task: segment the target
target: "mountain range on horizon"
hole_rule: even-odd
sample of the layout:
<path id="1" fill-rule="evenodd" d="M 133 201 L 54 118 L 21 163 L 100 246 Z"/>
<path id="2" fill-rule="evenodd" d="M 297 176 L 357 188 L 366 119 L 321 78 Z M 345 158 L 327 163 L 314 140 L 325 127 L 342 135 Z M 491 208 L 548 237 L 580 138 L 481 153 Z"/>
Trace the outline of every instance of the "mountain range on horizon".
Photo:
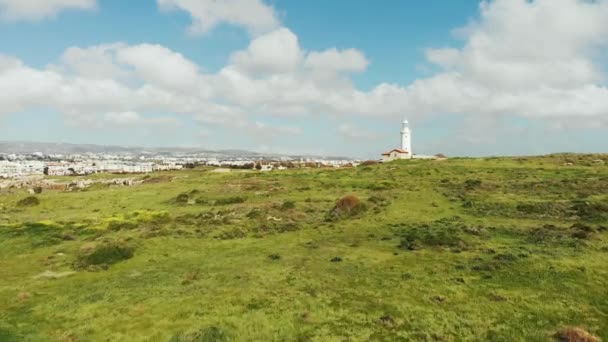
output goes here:
<path id="1" fill-rule="evenodd" d="M 211 157 L 253 157 L 257 158 L 272 157 L 311 157 L 323 159 L 336 159 L 341 160 L 354 159 L 342 156 L 299 155 L 291 155 L 276 153 L 263 153 L 252 151 L 236 149 L 221 149 L 215 150 L 198 147 L 152 147 L 109 145 L 50 142 L 12 141 L 0 141 L 0 153 L 13 154 L 27 153 L 60 154 L 97 153 L 122 153 L 145 154 L 149 153 L 164 154 L 181 153 L 196 154 L 200 154 Z"/>

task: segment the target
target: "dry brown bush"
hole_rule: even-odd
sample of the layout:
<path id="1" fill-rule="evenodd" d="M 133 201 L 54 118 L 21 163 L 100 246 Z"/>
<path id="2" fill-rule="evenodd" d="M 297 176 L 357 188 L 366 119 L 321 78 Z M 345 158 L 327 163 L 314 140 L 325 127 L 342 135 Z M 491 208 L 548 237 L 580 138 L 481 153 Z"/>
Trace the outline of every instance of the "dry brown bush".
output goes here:
<path id="1" fill-rule="evenodd" d="M 359 214 L 364 211 L 365 211 L 366 207 L 364 203 L 362 203 L 360 199 L 353 195 L 348 195 L 338 200 L 336 204 L 330 213 L 330 219 L 335 219 L 343 217 L 351 217 Z"/>
<path id="2" fill-rule="evenodd" d="M 600 342 L 601 340 L 597 337 L 578 327 L 568 327 L 561 330 L 554 335 L 558 341 L 569 342 Z"/>
<path id="3" fill-rule="evenodd" d="M 366 166 L 378 164 L 378 161 L 372 160 L 366 160 L 368 161 L 364 161 L 359 165 L 363 166 Z"/>

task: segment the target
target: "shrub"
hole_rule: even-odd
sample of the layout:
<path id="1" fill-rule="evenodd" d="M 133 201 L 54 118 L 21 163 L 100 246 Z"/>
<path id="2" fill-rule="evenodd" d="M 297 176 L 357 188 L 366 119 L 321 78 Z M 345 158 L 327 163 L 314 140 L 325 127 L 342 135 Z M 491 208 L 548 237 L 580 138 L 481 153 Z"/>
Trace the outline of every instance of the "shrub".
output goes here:
<path id="1" fill-rule="evenodd" d="M 234 227 L 234 228 L 224 231 L 220 233 L 215 237 L 218 239 L 223 240 L 227 240 L 243 238 L 247 236 L 248 232 L 246 228 L 238 227 Z"/>
<path id="2" fill-rule="evenodd" d="M 131 221 L 121 220 L 112 220 L 108 222 L 108 224 L 107 229 L 115 231 L 121 230 L 125 229 L 125 230 L 137 228 L 137 223 Z"/>
<path id="3" fill-rule="evenodd" d="M 415 250 L 420 249 L 424 246 L 435 247 L 448 247 L 453 248 L 466 249 L 467 245 L 461 237 L 461 233 L 465 228 L 444 220 L 439 220 L 430 224 L 426 224 L 410 226 L 404 229 L 400 234 L 402 239 L 398 247 L 401 249 L 410 250 Z"/>
<path id="4" fill-rule="evenodd" d="M 248 213 L 247 213 L 246 217 L 250 219 L 254 219 L 258 218 L 262 216 L 262 210 L 258 208 L 254 208 Z"/>
<path id="5" fill-rule="evenodd" d="M 381 206 L 387 206 L 391 203 L 386 198 L 379 196 L 373 195 L 367 200 L 370 202 L 376 205 Z"/>
<path id="6" fill-rule="evenodd" d="M 569 327 L 561 330 L 557 332 L 554 336 L 558 341 L 567 342 L 600 342 L 600 339 L 597 337 L 592 335 L 586 331 L 580 328 L 576 327 Z"/>
<path id="7" fill-rule="evenodd" d="M 210 205 L 211 203 L 212 202 L 207 199 L 203 198 L 197 198 L 195 201 L 196 204 L 201 205 Z"/>
<path id="8" fill-rule="evenodd" d="M 478 188 L 481 187 L 482 181 L 478 179 L 468 179 L 464 182 L 464 186 L 466 190 L 473 190 Z"/>
<path id="9" fill-rule="evenodd" d="M 581 200 L 577 200 L 572 202 L 571 210 L 575 212 L 576 215 L 582 219 L 589 221 L 600 221 L 605 220 L 608 216 L 608 205 L 604 204 Z"/>
<path id="10" fill-rule="evenodd" d="M 232 196 L 234 197 L 229 197 L 218 199 L 215 201 L 215 205 L 223 205 L 238 204 L 243 203 L 247 200 L 246 199 L 245 197 L 237 196 Z"/>
<path id="11" fill-rule="evenodd" d="M 352 217 L 357 215 L 365 211 L 366 207 L 360 200 L 360 199 L 353 195 L 348 195 L 338 200 L 336 204 L 329 214 L 329 219 L 336 219 L 344 217 Z"/>
<path id="12" fill-rule="evenodd" d="M 582 240 L 590 239 L 593 235 L 597 233 L 598 229 L 581 223 L 577 223 L 568 228 L 564 227 L 559 227 L 554 225 L 548 224 L 532 229 L 527 235 L 529 241 L 533 243 L 556 244 L 560 244 L 573 247 L 578 245 Z"/>
<path id="13" fill-rule="evenodd" d="M 29 196 L 17 202 L 17 206 L 23 207 L 27 207 L 36 206 L 40 204 L 40 202 L 38 198 L 33 196 Z"/>
<path id="14" fill-rule="evenodd" d="M 189 195 L 185 193 L 181 193 L 183 194 L 179 194 L 175 199 L 175 202 L 179 204 L 187 204 L 189 200 Z"/>
<path id="15" fill-rule="evenodd" d="M 390 190 L 391 188 L 395 188 L 394 184 L 384 181 L 383 182 L 370 184 L 366 187 L 371 190 L 376 191 Z"/>
<path id="16" fill-rule="evenodd" d="M 107 268 L 108 266 L 124 260 L 130 259 L 134 253 L 134 248 L 125 244 L 116 242 L 104 242 L 106 243 L 85 245 L 81 248 L 73 265 L 75 269 L 96 269 L 96 267 Z"/>
<path id="17" fill-rule="evenodd" d="M 33 188 L 33 190 L 35 194 L 39 194 L 43 192 L 43 188 L 41 186 L 37 186 Z"/>
<path id="18" fill-rule="evenodd" d="M 551 224 L 545 224 L 545 225 L 531 229 L 527 235 L 528 242 L 539 244 L 544 243 L 559 243 L 564 241 L 567 237 L 566 231 L 562 228 Z"/>
<path id="19" fill-rule="evenodd" d="M 364 161 L 359 164 L 362 166 L 368 166 L 378 164 L 378 161 L 372 160 L 366 160 L 368 161 Z"/>
<path id="20" fill-rule="evenodd" d="M 140 212 L 141 214 L 138 219 L 138 222 L 142 223 L 146 223 L 155 225 L 159 225 L 168 223 L 171 221 L 171 217 L 168 212 L 162 211 L 156 212 L 150 211 L 148 212 Z M 137 214 L 138 212 L 133 213 Z"/>
<path id="21" fill-rule="evenodd" d="M 576 223 L 570 228 L 574 230 L 571 234 L 571 236 L 577 239 L 587 239 L 591 237 L 596 231 L 594 228 L 580 223 Z"/>
<path id="22" fill-rule="evenodd" d="M 173 336 L 168 342 L 221 342 L 228 341 L 229 339 L 226 333 L 221 329 L 212 325 L 211 327 L 206 327 L 194 332 L 186 333 L 179 333 Z"/>
<path id="23" fill-rule="evenodd" d="M 566 215 L 567 208 L 564 203 L 556 202 L 526 202 L 517 204 L 516 208 L 518 212 L 524 215 L 534 216 L 541 217 L 558 217 Z"/>
<path id="24" fill-rule="evenodd" d="M 289 200 L 282 202 L 281 209 L 283 210 L 287 210 L 295 208 L 295 202 L 290 200 Z"/>
<path id="25" fill-rule="evenodd" d="M 62 233 L 68 230 L 61 229 L 58 225 L 51 223 L 33 222 L 31 223 L 24 223 L 18 228 L 4 232 L 0 228 L 0 241 L 3 233 L 15 237 L 26 236 L 31 247 L 36 248 L 50 246 L 58 244 L 62 242 Z"/>

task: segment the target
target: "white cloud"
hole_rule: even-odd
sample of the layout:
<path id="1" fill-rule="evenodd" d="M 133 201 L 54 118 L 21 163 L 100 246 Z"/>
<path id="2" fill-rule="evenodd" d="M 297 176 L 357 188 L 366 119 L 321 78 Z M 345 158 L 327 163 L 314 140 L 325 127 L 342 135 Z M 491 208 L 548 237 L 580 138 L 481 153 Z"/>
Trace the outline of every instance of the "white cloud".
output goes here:
<path id="1" fill-rule="evenodd" d="M 65 10 L 91 10 L 96 8 L 96 0 L 0 0 L 0 18 L 7 21 L 19 21 L 23 20 L 32 21 L 40 20 L 48 17 L 52 17 Z"/>
<path id="2" fill-rule="evenodd" d="M 197 65 L 185 58 L 180 54 L 172 51 L 160 45 L 142 44 L 135 46 L 127 46 L 117 50 L 117 60 L 134 68 L 137 75 L 145 82 L 158 86 L 173 89 L 186 90 L 190 87 L 197 84 L 199 72 Z"/>
<path id="3" fill-rule="evenodd" d="M 370 140 L 378 137 L 377 135 L 364 128 L 358 127 L 352 124 L 348 123 L 343 123 L 337 127 L 337 132 L 344 137 L 350 140 Z"/>
<path id="4" fill-rule="evenodd" d="M 289 126 L 273 126 L 266 124 L 262 122 L 257 121 L 251 126 L 256 134 L 268 136 L 268 135 L 272 136 L 283 135 L 285 136 L 290 135 L 296 135 L 301 134 L 301 130 L 297 127 Z"/>
<path id="5" fill-rule="evenodd" d="M 305 66 L 325 72 L 342 71 L 347 71 L 360 72 L 365 70 L 368 66 L 369 62 L 362 53 L 354 49 L 350 49 L 339 51 L 334 48 L 321 52 L 312 52 L 306 57 Z"/>
<path id="6" fill-rule="evenodd" d="M 117 65 L 117 61 L 113 52 L 118 49 L 123 48 L 125 44 L 118 43 L 114 44 L 102 45 L 87 48 L 70 47 L 63 54 L 61 58 L 61 64 L 52 66 L 51 68 L 56 68 L 57 71 L 71 73 L 78 75 L 85 78 L 98 79 L 110 79 L 123 80 L 128 77 L 128 73 L 121 66 Z"/>
<path id="7" fill-rule="evenodd" d="M 110 125 L 126 126 L 145 125 L 178 125 L 178 121 L 171 117 L 144 117 L 137 112 L 129 111 L 125 112 L 109 112 L 104 114 L 102 123 L 106 123 Z"/>
<path id="8" fill-rule="evenodd" d="M 480 6 L 480 20 L 458 31 L 466 41 L 463 48 L 427 49 L 427 60 L 444 70 L 431 78 L 418 80 L 404 90 L 410 105 L 420 111 L 489 115 L 494 114 L 510 114 L 528 117 L 574 117 L 581 116 L 596 117 L 608 115 L 608 91 L 598 59 L 601 51 L 608 46 L 608 1 L 553 0 L 498 0 L 490 2 L 483 2 Z"/>
<path id="9" fill-rule="evenodd" d="M 289 30 L 285 28 L 281 28 L 254 39 L 249 45 L 247 50 L 234 52 L 230 59 L 232 64 L 245 73 L 281 73 L 292 72 L 300 64 L 302 57 L 302 52 L 299 45 L 297 36 Z"/>
<path id="10" fill-rule="evenodd" d="M 104 115 L 104 120 L 112 124 L 125 125 L 132 125 L 141 122 L 142 118 L 138 113 L 131 111 L 125 112 L 109 112 Z"/>
<path id="11" fill-rule="evenodd" d="M 251 34 L 256 35 L 265 33 L 279 27 L 279 21 L 275 12 L 271 6 L 267 5 L 261 0 L 157 0 L 159 6 L 163 10 L 179 9 L 188 12 L 193 22 L 189 29 L 192 34 L 203 34 L 208 32 L 220 24 L 225 23 L 233 25 L 245 27 Z"/>

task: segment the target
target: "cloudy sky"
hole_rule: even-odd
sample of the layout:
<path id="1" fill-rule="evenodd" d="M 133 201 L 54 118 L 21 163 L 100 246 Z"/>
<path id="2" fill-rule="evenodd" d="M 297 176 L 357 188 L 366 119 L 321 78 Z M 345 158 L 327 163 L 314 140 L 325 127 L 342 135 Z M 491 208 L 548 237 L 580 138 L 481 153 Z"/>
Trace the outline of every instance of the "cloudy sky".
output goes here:
<path id="1" fill-rule="evenodd" d="M 0 140 L 17 140 L 155 146 L 194 146 L 208 148 L 233 148 L 282 153 L 307 153 L 372 157 L 398 144 L 400 120 L 406 117 L 412 122 L 414 152 L 456 155 L 536 154 L 565 151 L 608 152 L 608 0 L 497 0 L 493 1 L 309 0 L 0 0 Z"/>

